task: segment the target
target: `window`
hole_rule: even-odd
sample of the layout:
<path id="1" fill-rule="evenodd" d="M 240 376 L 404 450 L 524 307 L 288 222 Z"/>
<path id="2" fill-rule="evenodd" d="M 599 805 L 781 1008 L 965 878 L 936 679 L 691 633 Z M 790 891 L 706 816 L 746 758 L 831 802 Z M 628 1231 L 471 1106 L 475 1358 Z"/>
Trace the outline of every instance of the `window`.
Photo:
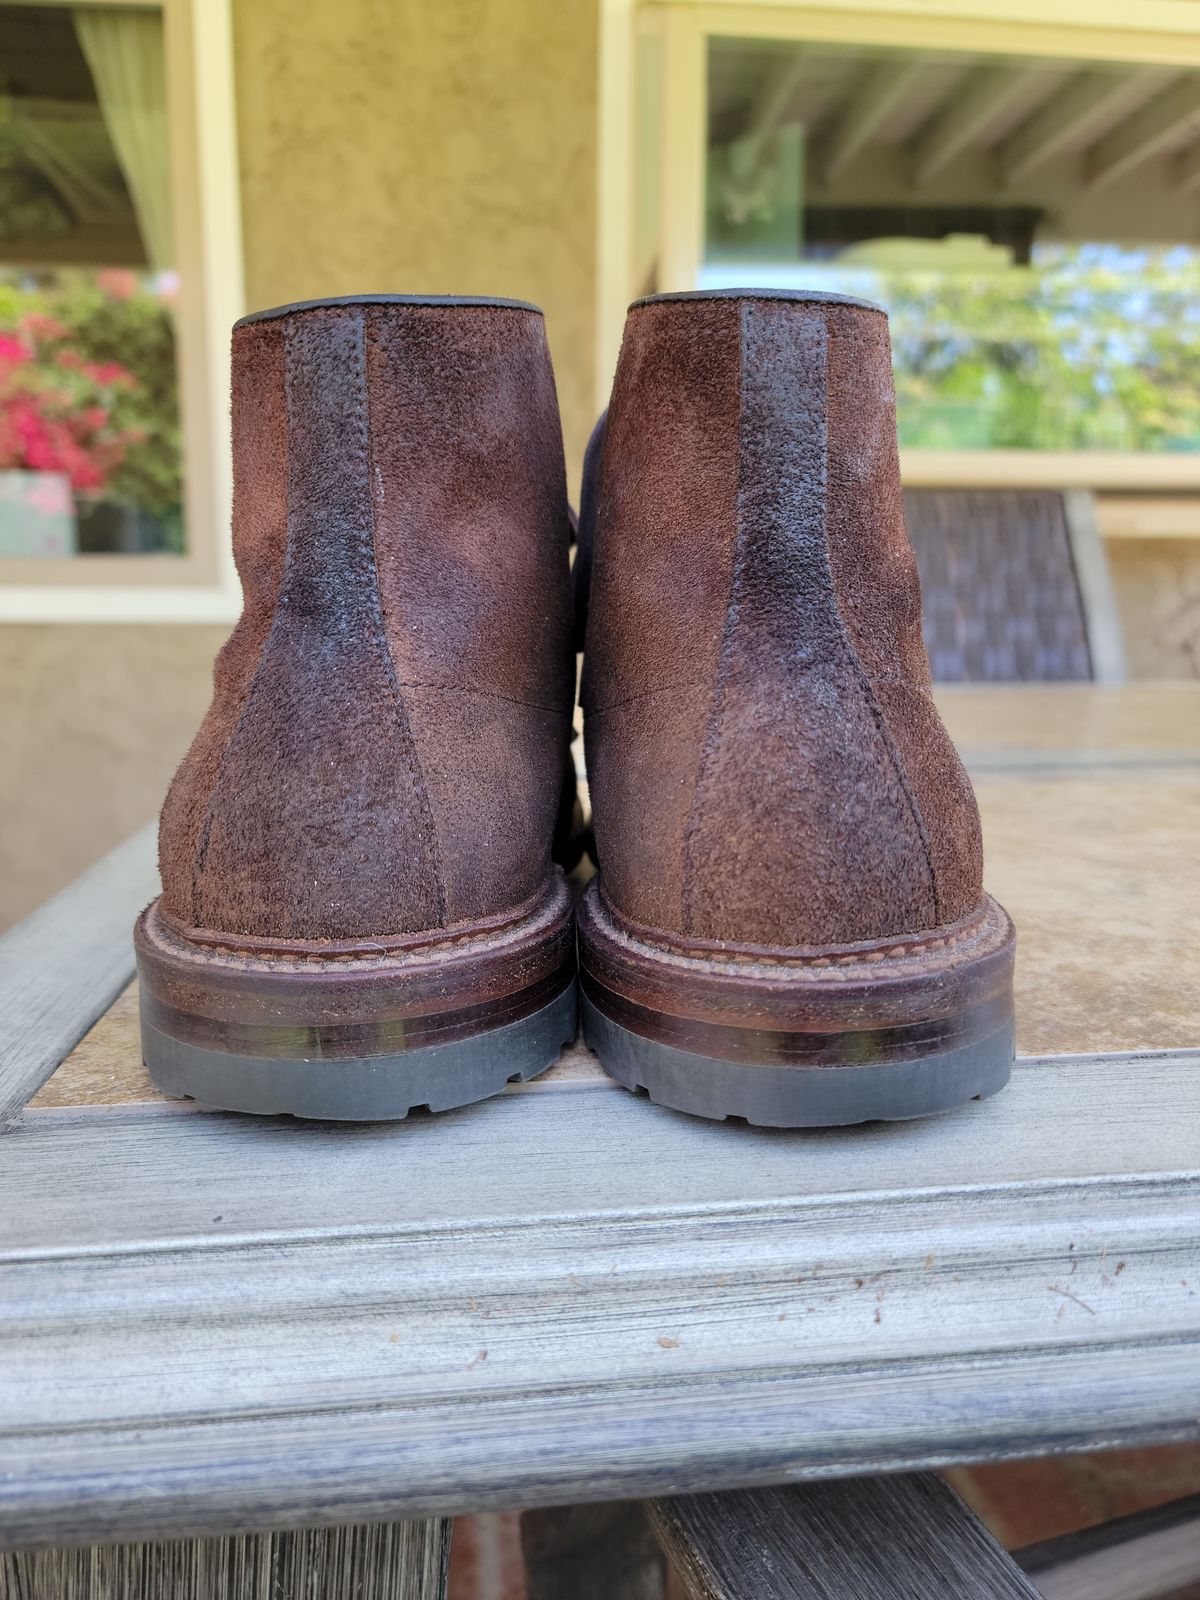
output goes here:
<path id="1" fill-rule="evenodd" d="M 227 7 L 222 1 L 68 5 L 0 3 L 0 614 L 17 617 L 227 615 L 236 604 L 228 547 L 227 329 L 241 307 Z"/>
<path id="2" fill-rule="evenodd" d="M 1160 488 L 1200 486 L 1200 7 L 1176 7 L 1177 33 L 1066 27 L 1048 2 L 1041 27 L 1032 8 L 964 3 L 955 17 L 917 0 L 906 17 L 880 6 L 667 5 L 641 8 L 629 79 L 635 147 L 626 239 L 634 291 L 748 285 L 837 289 L 883 303 L 891 316 L 901 442 L 908 481 L 1024 481 Z"/>

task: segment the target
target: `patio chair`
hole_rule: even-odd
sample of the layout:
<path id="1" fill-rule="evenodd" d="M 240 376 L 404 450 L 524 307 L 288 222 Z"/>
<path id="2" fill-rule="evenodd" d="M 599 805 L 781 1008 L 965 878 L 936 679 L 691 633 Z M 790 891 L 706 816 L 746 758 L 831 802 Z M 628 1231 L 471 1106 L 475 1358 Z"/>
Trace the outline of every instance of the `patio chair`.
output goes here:
<path id="1" fill-rule="evenodd" d="M 925 639 L 935 680 L 945 682 L 1121 682 L 1124 678 L 1120 628 L 1104 548 L 1096 526 L 1092 496 L 1086 491 L 983 489 L 910 489 L 904 494 L 906 518 L 922 581 Z"/>

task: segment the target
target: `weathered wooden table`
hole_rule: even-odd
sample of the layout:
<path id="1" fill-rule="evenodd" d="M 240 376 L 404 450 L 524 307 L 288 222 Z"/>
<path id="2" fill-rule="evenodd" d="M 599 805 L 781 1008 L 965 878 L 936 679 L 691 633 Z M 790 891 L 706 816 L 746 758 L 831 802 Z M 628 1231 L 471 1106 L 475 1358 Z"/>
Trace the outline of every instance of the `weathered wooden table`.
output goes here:
<path id="1" fill-rule="evenodd" d="M 150 831 L 133 840 L 3 940 L 0 1136 L 0 1548 L 45 1547 L 441 1517 L 461 1510 L 716 1490 L 1200 1435 L 1200 687 L 955 689 L 939 697 L 976 782 L 984 819 L 988 884 L 1018 924 L 1018 1069 L 1004 1094 L 934 1121 L 797 1135 L 689 1120 L 626 1094 L 577 1046 L 543 1079 L 461 1112 L 389 1126 L 335 1127 L 238 1118 L 159 1098 L 140 1067 L 128 929 L 155 887 Z M 429 1520 L 402 1531 L 432 1573 L 445 1537 Z"/>

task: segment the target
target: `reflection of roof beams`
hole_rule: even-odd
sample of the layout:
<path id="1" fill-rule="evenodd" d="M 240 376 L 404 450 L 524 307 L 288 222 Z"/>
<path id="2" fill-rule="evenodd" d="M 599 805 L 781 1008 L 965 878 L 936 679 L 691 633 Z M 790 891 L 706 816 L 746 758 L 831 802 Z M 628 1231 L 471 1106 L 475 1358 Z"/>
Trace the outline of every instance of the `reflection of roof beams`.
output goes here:
<path id="1" fill-rule="evenodd" d="M 753 117 L 743 132 L 730 148 L 731 168 L 726 197 L 752 193 L 772 139 L 787 118 L 787 113 L 801 79 L 803 68 L 803 46 L 794 49 L 772 73 L 763 87 L 756 103 Z"/>
<path id="2" fill-rule="evenodd" d="M 814 154 L 814 167 L 827 185 L 852 161 L 891 114 L 905 99 L 922 69 L 922 62 L 915 57 L 900 61 L 884 61 L 872 68 L 835 120 L 827 137 L 821 140 L 818 152 Z"/>
<path id="3" fill-rule="evenodd" d="M 1130 100 L 1138 85 L 1138 75 L 1091 71 L 1078 74 L 1047 104 L 1019 127 L 999 148 L 1000 179 L 1007 185 L 1013 185 L 1072 143 L 1086 135 L 1095 124 Z"/>
<path id="4" fill-rule="evenodd" d="M 988 66 L 975 70 L 912 144 L 913 181 L 918 186 L 928 182 L 974 142 L 998 116 L 1028 90 L 1029 77 L 1019 69 L 1006 66 Z"/>
<path id="5" fill-rule="evenodd" d="M 1190 77 L 1184 79 L 1101 139 L 1086 152 L 1084 164 L 1085 184 L 1094 188 L 1113 181 L 1161 153 L 1191 128 L 1200 125 L 1200 81 Z"/>
<path id="6" fill-rule="evenodd" d="M 1172 188 L 1179 194 L 1189 193 L 1200 187 L 1200 144 L 1179 156 L 1173 164 L 1170 179 Z"/>
<path id="7" fill-rule="evenodd" d="M 777 129 L 786 119 L 787 111 L 799 85 L 804 66 L 803 47 L 798 45 L 779 65 L 762 88 L 754 113 L 743 135 L 756 160 L 761 157 L 764 148 Z"/>

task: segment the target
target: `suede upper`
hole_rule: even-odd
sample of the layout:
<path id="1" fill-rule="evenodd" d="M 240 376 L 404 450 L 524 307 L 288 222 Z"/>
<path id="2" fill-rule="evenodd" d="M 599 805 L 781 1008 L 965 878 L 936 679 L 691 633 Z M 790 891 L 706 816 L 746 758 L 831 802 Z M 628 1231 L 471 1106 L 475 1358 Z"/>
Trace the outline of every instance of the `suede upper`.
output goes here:
<path id="1" fill-rule="evenodd" d="M 608 416 L 595 507 L 582 509 L 595 534 L 583 691 L 588 765 L 602 887 L 612 906 L 635 924 L 695 940 L 801 949 L 938 928 L 972 911 L 982 897 L 979 823 L 969 782 L 931 701 L 928 663 L 921 639 L 919 582 L 903 522 L 887 323 L 879 310 L 851 300 L 746 294 L 652 299 L 631 308 Z"/>
<path id="2" fill-rule="evenodd" d="M 187 926 L 274 939 L 353 939 L 442 928 L 510 912 L 539 894 L 550 874 L 550 847 L 569 737 L 573 669 L 565 480 L 554 383 L 540 314 L 512 302 L 367 299 L 287 308 L 237 326 L 233 346 L 234 546 L 245 593 L 244 615 L 217 660 L 213 704 L 169 791 L 159 830 L 165 911 Z"/>

